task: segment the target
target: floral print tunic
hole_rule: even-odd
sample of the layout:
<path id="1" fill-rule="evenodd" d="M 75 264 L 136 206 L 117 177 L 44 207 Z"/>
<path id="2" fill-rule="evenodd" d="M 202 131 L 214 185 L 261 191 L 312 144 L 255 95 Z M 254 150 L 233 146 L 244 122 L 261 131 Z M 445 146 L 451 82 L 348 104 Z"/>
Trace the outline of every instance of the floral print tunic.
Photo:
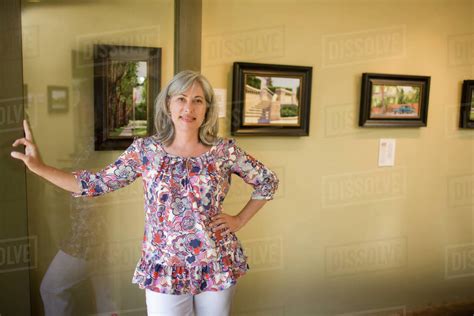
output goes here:
<path id="1" fill-rule="evenodd" d="M 254 188 L 251 198 L 271 200 L 278 186 L 278 179 L 275 173 L 237 146 L 235 140 L 220 137 L 208 152 L 195 157 L 183 157 L 167 153 L 156 136 L 137 138 L 116 161 L 97 173 L 84 170 L 74 171 L 75 178 L 80 182 L 82 191 L 72 196 L 96 196 L 113 191 L 133 182 L 138 177 L 142 176 L 145 196 L 145 225 L 141 257 L 137 265 L 132 281 L 140 287 L 167 294 L 197 294 L 203 291 L 219 291 L 229 287 L 248 270 L 247 258 L 235 234 L 221 235 L 219 231 L 213 232 L 209 226 L 212 217 L 221 212 L 222 204 L 229 189 L 231 173 L 235 173 Z"/>

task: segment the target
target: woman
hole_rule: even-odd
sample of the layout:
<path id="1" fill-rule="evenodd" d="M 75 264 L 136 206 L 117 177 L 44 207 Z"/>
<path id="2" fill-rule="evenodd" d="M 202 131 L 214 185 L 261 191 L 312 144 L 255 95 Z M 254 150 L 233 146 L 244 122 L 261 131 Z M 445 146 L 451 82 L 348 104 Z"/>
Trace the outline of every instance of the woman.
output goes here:
<path id="1" fill-rule="evenodd" d="M 274 194 L 278 186 L 278 180 L 275 174 L 261 163 L 237 146 L 235 140 L 217 137 L 218 117 L 213 90 L 207 79 L 198 73 L 186 70 L 176 75 L 160 94 L 156 102 L 156 135 L 135 140 L 116 161 L 97 173 L 84 170 L 67 173 L 43 164 L 32 141 L 28 125 L 24 122 L 25 138 L 16 140 L 12 146 L 25 145 L 25 154 L 12 152 L 13 157 L 22 160 L 31 171 L 77 196 L 96 196 L 113 191 L 133 182 L 138 176 L 143 178 L 145 198 L 145 231 L 142 246 L 142 255 L 137 265 L 132 281 L 146 290 L 148 315 L 193 315 L 193 310 L 198 315 L 228 315 L 237 279 L 247 271 L 248 267 L 240 242 L 235 235 Z M 229 189 L 231 173 L 237 174 L 254 187 L 251 198 L 237 216 L 222 213 L 222 204 Z"/>

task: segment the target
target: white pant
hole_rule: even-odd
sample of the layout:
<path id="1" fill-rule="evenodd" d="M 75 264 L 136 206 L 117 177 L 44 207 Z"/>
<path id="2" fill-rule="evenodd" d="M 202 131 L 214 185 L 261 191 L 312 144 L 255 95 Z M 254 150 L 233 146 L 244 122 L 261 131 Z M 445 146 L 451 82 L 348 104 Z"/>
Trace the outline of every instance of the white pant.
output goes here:
<path id="1" fill-rule="evenodd" d="M 189 294 L 181 295 L 164 294 L 146 289 L 146 300 L 148 316 L 205 316 L 226 316 L 230 315 L 231 304 L 235 289 L 235 284 L 229 288 L 222 291 L 207 291 L 194 295 Z"/>

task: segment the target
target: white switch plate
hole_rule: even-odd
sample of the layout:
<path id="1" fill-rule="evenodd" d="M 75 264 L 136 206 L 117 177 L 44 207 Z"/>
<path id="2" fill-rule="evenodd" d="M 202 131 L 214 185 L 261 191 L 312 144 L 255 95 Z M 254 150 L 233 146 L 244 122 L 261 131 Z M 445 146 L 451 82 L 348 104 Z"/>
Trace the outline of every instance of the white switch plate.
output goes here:
<path id="1" fill-rule="evenodd" d="M 216 103 L 216 105 L 219 111 L 219 118 L 225 118 L 226 116 L 227 93 L 227 90 L 225 89 L 216 88 L 214 91 Z"/>
<path id="2" fill-rule="evenodd" d="M 385 138 L 384 139 L 380 139 L 379 146 L 379 154 L 378 165 L 381 166 L 394 166 L 395 158 L 395 153 L 396 143 L 395 139 L 391 139 Z"/>

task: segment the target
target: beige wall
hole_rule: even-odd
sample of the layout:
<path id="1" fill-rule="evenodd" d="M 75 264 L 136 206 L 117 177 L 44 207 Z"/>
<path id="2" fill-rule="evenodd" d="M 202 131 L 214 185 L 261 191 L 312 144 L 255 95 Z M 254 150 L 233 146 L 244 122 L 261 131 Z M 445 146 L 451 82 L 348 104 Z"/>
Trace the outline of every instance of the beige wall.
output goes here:
<path id="1" fill-rule="evenodd" d="M 172 0 L 146 1 L 72 1 L 25 3 L 23 8 L 24 76 L 30 96 L 30 105 L 27 110 L 35 138 L 45 162 L 51 165 L 69 170 L 101 168 L 115 159 L 122 151 L 94 152 L 94 140 L 92 44 L 100 43 L 158 47 L 162 47 L 162 82 L 170 80 L 173 74 L 174 4 Z M 96 312 L 93 301 L 109 302 L 110 309 L 134 312 L 137 316 L 144 313 L 144 293 L 131 283 L 132 274 L 139 256 L 141 239 L 143 234 L 143 197 L 139 180 L 129 187 L 99 199 L 75 199 L 29 173 L 28 177 L 29 233 L 38 237 L 38 264 L 36 269 L 32 270 L 33 308 L 35 315 L 41 315 L 42 309 L 39 287 L 45 272 L 59 249 L 65 244 L 81 245 L 93 249 L 94 253 L 91 258 L 101 260 L 101 268 L 87 266 L 86 272 L 95 274 L 94 278 L 84 273 L 84 280 L 73 293 L 72 297 L 78 304 L 76 313 L 82 315 Z M 49 84 L 69 87 L 70 100 L 68 113 L 48 113 L 46 91 Z M 61 268 L 77 270 L 81 267 L 81 261 L 74 261 L 68 265 L 63 263 Z M 97 298 L 96 292 L 104 296 L 107 288 L 112 299 Z M 96 283 L 101 283 L 104 287 L 93 288 Z"/>
<path id="2" fill-rule="evenodd" d="M 472 294 L 473 260 L 465 259 L 470 268 L 460 268 L 454 259 L 473 252 L 473 131 L 457 129 L 462 80 L 472 78 L 472 11 L 473 1 L 338 1 L 299 1 L 203 0 L 203 33 L 202 70 L 216 87 L 228 89 L 228 115 L 230 115 L 232 65 L 233 61 L 313 66 L 310 136 L 296 138 L 274 137 L 238 137 L 239 144 L 276 170 L 281 180 L 281 189 L 277 198 L 266 206 L 239 234 L 247 248 L 253 270 L 240 281 L 234 309 L 237 315 L 330 315 L 380 309 L 390 312 L 465 298 Z M 427 127 L 406 129 L 384 128 L 370 129 L 357 127 L 362 72 L 431 75 L 431 90 Z M 379 138 L 396 138 L 396 167 L 377 168 Z M 230 193 L 227 210 L 238 212 L 246 196 L 237 197 L 235 186 Z M 358 41 L 380 44 L 375 52 L 370 46 L 352 47 Z M 221 128 L 223 134 L 229 134 L 231 121 L 228 117 Z M 468 243 L 466 248 L 456 247 Z"/>
<path id="3" fill-rule="evenodd" d="M 228 93 L 228 117 L 221 120 L 220 135 L 229 136 L 232 63 L 238 61 L 313 66 L 310 136 L 296 138 L 274 137 L 238 137 L 239 145 L 278 172 L 281 181 L 279 193 L 239 234 L 250 258 L 251 272 L 240 280 L 233 310 L 235 315 L 330 315 L 378 309 L 388 312 L 407 310 L 428 304 L 465 298 L 472 294 L 472 266 L 465 271 L 452 263 L 473 248 L 473 186 L 472 132 L 457 129 L 461 81 L 472 77 L 472 36 L 460 36 L 472 33 L 472 1 L 283 1 L 203 0 L 203 25 L 202 70 L 216 88 L 226 88 Z M 66 169 L 99 168 L 114 160 L 120 152 L 94 152 L 93 147 L 93 85 L 89 46 L 96 42 L 163 47 L 163 83 L 171 79 L 173 60 L 173 1 L 117 1 L 70 1 L 55 5 L 25 3 L 23 11 L 24 75 L 31 101 L 27 110 L 36 140 L 46 163 Z M 83 313 L 93 313 L 94 282 L 99 280 L 109 288 L 116 308 L 131 315 L 144 315 L 144 293 L 129 282 L 139 255 L 139 243 L 143 228 L 143 200 L 139 181 L 131 186 L 102 198 L 79 202 L 30 174 L 28 178 L 29 232 L 38 238 L 38 266 L 32 271 L 34 312 L 41 313 L 40 283 L 52 259 L 74 230 L 98 252 L 106 268 L 95 269 L 96 278 L 89 278 L 73 293 Z M 428 127 L 411 129 L 370 129 L 357 127 L 360 79 L 363 72 L 431 75 L 431 87 Z M 48 114 L 45 94 L 47 85 L 69 86 L 71 107 L 66 114 Z M 378 139 L 385 137 L 397 139 L 396 166 L 392 168 L 377 168 Z M 225 203 L 225 212 L 238 212 L 250 194 L 250 188 L 236 177 Z M 375 53 L 368 46 L 356 51 L 346 46 L 359 39 L 378 42 L 381 46 Z"/>

